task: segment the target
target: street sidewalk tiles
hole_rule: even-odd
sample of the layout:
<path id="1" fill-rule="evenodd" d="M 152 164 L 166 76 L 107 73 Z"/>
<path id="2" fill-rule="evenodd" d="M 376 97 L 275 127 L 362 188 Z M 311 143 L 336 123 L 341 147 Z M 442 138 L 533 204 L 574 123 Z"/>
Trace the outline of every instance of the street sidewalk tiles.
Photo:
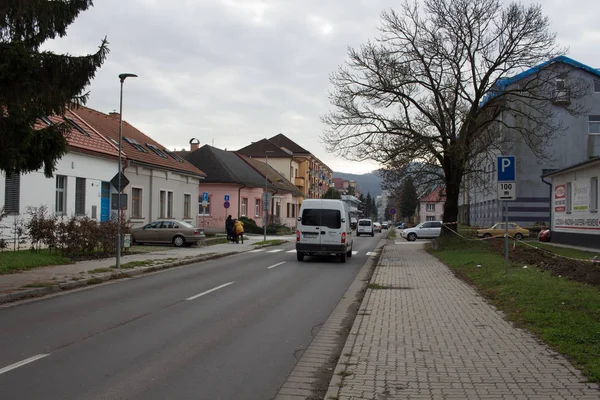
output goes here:
<path id="1" fill-rule="evenodd" d="M 600 399 L 600 393 L 596 384 L 586 383 L 586 379 L 562 356 L 542 344 L 529 332 L 516 328 L 504 319 L 502 313 L 490 305 L 471 287 L 454 276 L 447 267 L 420 248 L 394 245 L 386 246 L 371 282 L 392 289 L 370 289 L 360 309 L 348 342 L 344 350 L 350 352 L 341 388 L 331 385 L 327 395 L 341 399 L 509 399 Z"/>

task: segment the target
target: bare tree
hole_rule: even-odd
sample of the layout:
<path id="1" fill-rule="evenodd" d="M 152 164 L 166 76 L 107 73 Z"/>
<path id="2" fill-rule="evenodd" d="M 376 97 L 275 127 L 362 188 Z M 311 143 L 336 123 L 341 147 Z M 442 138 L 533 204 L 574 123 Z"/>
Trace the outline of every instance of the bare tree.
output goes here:
<path id="1" fill-rule="evenodd" d="M 417 0 L 413 3 L 405 2 L 399 14 L 392 10 L 383 12 L 379 38 L 356 49 L 349 49 L 349 60 L 330 77 L 334 89 L 329 97 L 334 109 L 322 120 L 328 126 L 323 135 L 328 150 L 351 160 L 370 159 L 402 168 L 415 161 L 441 169 L 447 195 L 444 211 L 444 222 L 453 223 L 457 221 L 459 192 L 464 175 L 484 171 L 484 159 L 500 154 L 518 138 L 526 143 L 537 157 L 547 157 L 545 146 L 555 133 L 563 129 L 554 117 L 556 107 L 552 102 L 558 77 L 569 87 L 571 99 L 578 99 L 589 91 L 588 84 L 570 76 L 566 64 L 552 61 L 565 51 L 555 43 L 555 35 L 548 32 L 549 22 L 538 5 L 527 7 L 516 2 L 503 7 L 500 0 Z M 573 115 L 582 111 L 577 101 L 562 105 Z M 519 73 L 515 80 L 506 79 Z"/>

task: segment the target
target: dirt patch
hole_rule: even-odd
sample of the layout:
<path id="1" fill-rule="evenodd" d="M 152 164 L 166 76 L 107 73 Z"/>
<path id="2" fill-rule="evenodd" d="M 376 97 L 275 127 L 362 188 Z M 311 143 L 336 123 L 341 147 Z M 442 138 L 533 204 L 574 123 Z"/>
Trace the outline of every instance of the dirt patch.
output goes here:
<path id="1" fill-rule="evenodd" d="M 554 255 L 546 251 L 530 247 L 517 246 L 516 248 L 512 248 L 512 244 L 509 244 L 509 260 L 514 263 L 521 264 L 550 271 L 553 275 L 557 276 L 566 277 L 572 280 L 592 285 L 600 288 L 600 263 L 595 263 L 570 259 Z M 489 243 L 490 248 L 504 256 L 505 246 L 503 238 L 502 240 L 490 240 Z"/>

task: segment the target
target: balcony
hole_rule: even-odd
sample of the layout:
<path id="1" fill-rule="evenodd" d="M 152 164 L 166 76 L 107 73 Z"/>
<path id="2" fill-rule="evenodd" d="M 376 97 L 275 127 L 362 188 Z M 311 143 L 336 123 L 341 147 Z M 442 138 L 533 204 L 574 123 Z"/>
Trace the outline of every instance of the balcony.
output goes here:
<path id="1" fill-rule="evenodd" d="M 304 187 L 305 185 L 305 178 L 303 177 L 295 177 L 295 179 L 294 184 L 298 187 Z"/>

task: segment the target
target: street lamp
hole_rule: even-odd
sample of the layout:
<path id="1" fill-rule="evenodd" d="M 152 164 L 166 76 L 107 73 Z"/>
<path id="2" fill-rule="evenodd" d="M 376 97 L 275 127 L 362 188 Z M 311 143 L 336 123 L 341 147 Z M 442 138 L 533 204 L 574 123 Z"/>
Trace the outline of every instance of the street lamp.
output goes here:
<path id="1" fill-rule="evenodd" d="M 120 269 L 121 247 L 121 210 L 122 206 L 121 201 L 121 194 L 122 190 L 121 186 L 122 164 L 121 158 L 122 152 L 122 119 L 123 97 L 123 85 L 126 78 L 133 77 L 137 77 L 137 75 L 132 73 L 123 73 L 119 74 L 120 84 L 120 102 L 119 125 L 118 159 L 118 202 L 117 200 L 118 208 L 117 247 L 116 260 L 116 268 Z"/>
<path id="2" fill-rule="evenodd" d="M 267 151 L 269 150 L 265 151 L 265 161 L 266 165 L 265 176 L 265 190 L 264 194 L 263 215 L 263 225 L 264 241 L 266 241 L 267 224 L 268 202 L 268 153 L 274 153 L 274 151 Z"/>

